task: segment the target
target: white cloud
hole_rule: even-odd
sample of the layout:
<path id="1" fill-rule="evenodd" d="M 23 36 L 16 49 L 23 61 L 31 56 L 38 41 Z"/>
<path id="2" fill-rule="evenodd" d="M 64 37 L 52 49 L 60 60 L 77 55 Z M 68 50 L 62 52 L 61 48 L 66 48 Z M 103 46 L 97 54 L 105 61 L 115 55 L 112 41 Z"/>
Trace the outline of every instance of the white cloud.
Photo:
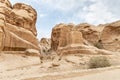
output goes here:
<path id="1" fill-rule="evenodd" d="M 64 12 L 62 13 L 67 13 L 65 12 L 69 13 L 67 14 L 72 13 L 72 16 L 70 17 L 69 18 L 70 21 L 72 19 L 73 20 L 77 18 L 79 19 L 77 20 L 84 20 L 82 21 L 87 22 L 93 24 L 97 24 L 109 22 L 117 20 L 120 18 L 119 16 L 120 12 L 119 10 L 120 2 L 119 0 L 115 0 L 117 1 L 113 0 L 109 1 L 110 0 L 58 0 L 60 1 L 56 0 L 42 0 L 42 3 L 49 6 L 50 7 L 52 7 L 49 9 L 54 9 Z"/>
<path id="2" fill-rule="evenodd" d="M 98 0 L 100 1 L 96 1 L 96 2 L 85 9 L 84 12 L 87 12 L 84 14 L 85 15 L 81 17 L 84 18 L 85 21 L 91 23 L 97 24 L 109 22 L 117 20 L 119 18 L 115 17 L 115 15 L 111 12 L 113 11 L 109 11 L 109 7 L 106 6 L 108 5 L 104 5 L 102 1 Z"/>
<path id="3" fill-rule="evenodd" d="M 120 19 L 120 15 L 119 17 L 120 12 L 119 9 L 120 5 L 120 1 L 118 0 L 114 1 L 116 0 L 110 0 L 112 1 L 106 0 L 87 0 L 92 2 L 90 3 L 92 4 L 87 5 L 86 6 L 87 2 L 80 8 L 79 7 L 78 11 L 74 12 L 74 16 L 72 17 L 77 18 L 79 18 L 79 20 L 84 20 L 82 21 L 87 22 L 93 24 L 98 24 L 110 22 L 115 21 Z"/>
<path id="4" fill-rule="evenodd" d="M 78 7 L 83 7 L 81 6 L 85 5 L 85 2 L 90 0 L 42 0 L 42 4 L 43 3 L 49 6 L 53 9 L 57 9 L 63 11 L 69 11 L 74 9 Z"/>

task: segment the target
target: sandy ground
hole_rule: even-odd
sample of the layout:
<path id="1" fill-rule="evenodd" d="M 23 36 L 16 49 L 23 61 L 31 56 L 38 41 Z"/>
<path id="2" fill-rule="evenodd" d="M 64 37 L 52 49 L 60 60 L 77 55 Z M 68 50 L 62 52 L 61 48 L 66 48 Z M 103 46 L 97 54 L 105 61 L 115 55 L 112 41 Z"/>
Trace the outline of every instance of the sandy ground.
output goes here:
<path id="1" fill-rule="evenodd" d="M 7 54 L 1 53 L 0 56 L 0 80 L 94 80 L 92 79 L 97 80 L 113 80 L 113 79 L 109 77 L 111 79 L 107 79 L 108 77 L 106 76 L 116 77 L 117 79 L 114 78 L 114 80 L 120 80 L 119 75 L 118 75 L 120 72 L 119 67 L 114 67 L 98 69 L 86 69 L 87 67 L 87 62 L 91 56 L 97 56 L 95 55 L 72 55 L 66 56 L 61 59 L 61 61 L 57 61 L 57 58 L 53 59 L 55 60 L 48 59 L 43 61 L 43 63 L 40 63 L 39 57 L 33 56 L 24 55 L 12 54 Z M 108 56 L 107 56 L 110 60 L 113 65 L 116 66 L 120 64 L 120 55 L 110 55 Z M 96 55 L 99 56 L 101 55 Z M 98 78 L 100 79 L 97 79 Z"/>
<path id="2" fill-rule="evenodd" d="M 120 80 L 120 75 L 119 77 L 120 70 L 120 66 L 118 66 L 116 67 L 105 68 L 93 70 L 80 70 L 67 72 L 63 73 L 55 74 L 52 73 L 48 75 L 42 77 L 30 78 L 24 80 Z"/>
<path id="3" fill-rule="evenodd" d="M 87 75 L 79 77 L 75 77 L 63 79 L 59 79 L 62 80 L 120 80 L 120 69 L 111 69 L 113 70 L 109 70 L 104 72 L 104 71 L 100 73 L 92 74 Z"/>

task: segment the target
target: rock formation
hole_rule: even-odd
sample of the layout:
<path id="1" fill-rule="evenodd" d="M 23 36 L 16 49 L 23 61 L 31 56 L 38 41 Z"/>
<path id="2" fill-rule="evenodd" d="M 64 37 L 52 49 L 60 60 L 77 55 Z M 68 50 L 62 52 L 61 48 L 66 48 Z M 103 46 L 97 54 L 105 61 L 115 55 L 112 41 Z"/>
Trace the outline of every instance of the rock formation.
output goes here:
<path id="1" fill-rule="evenodd" d="M 75 28 L 81 32 L 82 32 L 83 36 L 83 38 L 87 40 L 91 45 L 94 45 L 98 42 L 100 34 L 100 30 L 98 30 L 96 26 L 85 23 L 83 23 L 76 25 L 76 27 Z"/>
<path id="2" fill-rule="evenodd" d="M 101 34 L 101 39 L 100 37 L 101 41 L 101 45 L 102 44 L 104 49 L 114 51 L 120 51 L 120 21 L 116 21 L 118 22 L 114 22 L 106 25 L 105 26 Z"/>
<path id="3" fill-rule="evenodd" d="M 70 32 L 72 28 L 71 25 L 61 24 L 63 23 L 57 25 L 53 28 L 51 38 L 51 46 L 52 50 L 56 50 L 60 47 L 65 47 L 67 44 L 67 36 L 69 32 Z"/>
<path id="4" fill-rule="evenodd" d="M 7 0 L 0 0 L 0 50 L 9 51 L 13 50 L 14 51 L 18 51 L 29 49 L 35 49 L 39 50 L 38 43 L 38 41 L 36 37 L 37 36 L 36 25 L 35 27 L 37 17 L 37 13 L 36 12 L 31 6 L 21 3 L 16 3 L 16 4 L 12 6 L 10 2 Z"/>
<path id="5" fill-rule="evenodd" d="M 51 50 L 51 39 L 44 38 L 43 37 L 40 41 L 39 45 L 41 50 L 41 54 L 44 53 L 42 54 L 47 53 Z"/>
<path id="6" fill-rule="evenodd" d="M 85 23 L 80 24 L 76 25 L 72 24 L 59 24 L 54 27 L 52 31 L 51 40 L 51 49 L 55 51 L 59 54 L 72 54 L 76 53 L 87 54 L 110 54 L 110 51 L 120 51 L 120 21 L 116 21 L 118 22 L 114 22 L 109 24 L 103 24 L 96 26 Z"/>
<path id="7" fill-rule="evenodd" d="M 100 32 L 94 25 L 86 24 L 88 23 L 83 23 L 78 25 L 70 24 L 66 25 L 68 24 L 59 24 L 54 27 L 52 31 L 52 35 L 51 37 L 52 41 L 52 45 L 51 45 L 53 50 L 57 50 L 59 46 L 60 47 L 64 47 L 70 44 L 71 44 L 71 40 L 73 44 L 85 44 L 83 43 L 87 41 L 89 44 L 94 45 L 98 42 L 100 36 Z"/>
<path id="8" fill-rule="evenodd" d="M 59 24 L 55 26 L 52 31 L 51 40 L 51 49 L 55 50 L 57 53 L 61 55 L 66 54 L 73 54 L 77 53 L 86 54 L 100 54 L 100 53 L 106 54 L 106 52 L 105 51 L 101 51 L 101 52 L 97 48 L 93 46 L 92 42 L 93 42 L 97 41 L 96 42 L 100 39 L 99 38 L 100 33 L 95 29 L 90 27 L 90 24 L 89 26 L 85 25 L 83 27 L 83 24 L 80 24 L 79 27 L 72 24 Z M 97 39 L 96 37 L 97 35 Z M 95 40 L 94 38 L 95 36 Z"/>

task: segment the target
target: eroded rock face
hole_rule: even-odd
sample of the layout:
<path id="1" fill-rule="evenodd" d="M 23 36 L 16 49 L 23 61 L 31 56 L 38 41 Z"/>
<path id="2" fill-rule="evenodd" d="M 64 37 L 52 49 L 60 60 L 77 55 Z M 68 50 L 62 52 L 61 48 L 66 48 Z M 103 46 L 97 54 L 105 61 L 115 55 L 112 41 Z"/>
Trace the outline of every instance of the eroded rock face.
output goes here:
<path id="1" fill-rule="evenodd" d="M 58 24 L 60 25 L 56 25 L 53 29 L 51 39 L 52 41 L 50 42 L 52 42 L 51 46 L 53 50 L 54 50 L 59 54 L 61 55 L 66 54 L 70 54 L 81 53 L 85 53 L 90 52 L 90 50 L 87 46 L 87 48 L 83 45 L 89 45 L 85 39 L 83 37 L 82 33 L 78 30 L 75 28 L 75 25 L 67 24 L 69 25 L 65 24 Z"/>
<path id="2" fill-rule="evenodd" d="M 37 14 L 35 10 L 30 6 L 22 3 L 18 3 L 12 6 L 10 2 L 7 0 L 0 0 L 0 43 L 1 41 L 0 46 L 0 50 L 4 50 L 7 51 L 11 50 L 16 51 L 30 49 L 35 49 L 39 50 L 38 43 L 39 45 L 39 43 L 36 37 L 37 36 L 36 25 L 35 27 L 37 16 Z"/>
<path id="3" fill-rule="evenodd" d="M 79 45 L 83 45 L 84 44 L 84 40 L 81 32 L 80 32 L 76 30 L 71 30 L 73 31 L 70 31 L 66 37 L 67 37 L 67 45 L 73 45 L 71 44 Z"/>
<path id="4" fill-rule="evenodd" d="M 113 23 L 110 24 L 100 25 L 98 27 L 84 23 L 78 25 L 68 24 L 59 24 L 54 27 L 52 31 L 51 40 L 51 49 L 55 51 L 59 54 L 61 55 L 66 54 L 73 54 L 77 53 L 84 54 L 110 54 L 112 53 L 106 50 L 115 51 L 120 51 L 120 39 L 119 41 L 120 36 L 119 33 L 120 35 L 120 21 Z"/>
<path id="5" fill-rule="evenodd" d="M 101 43 L 103 46 L 103 48 L 108 50 L 115 51 L 120 51 L 120 21 L 116 21 L 118 22 L 114 22 L 107 25 L 105 27 L 103 30 L 102 34 L 101 35 Z"/>
<path id="6" fill-rule="evenodd" d="M 51 46 L 52 50 L 56 50 L 55 51 L 60 47 L 65 47 L 67 44 L 67 36 L 70 31 L 71 31 L 72 27 L 70 24 L 69 26 L 65 24 L 59 24 L 55 26 L 52 31 L 51 40 Z"/>
<path id="7" fill-rule="evenodd" d="M 12 6 L 10 2 L 8 1 L 10 0 L 0 0 L 0 6 L 3 7 L 7 7 L 12 8 Z"/>
<path id="8" fill-rule="evenodd" d="M 44 53 L 42 54 L 48 53 L 49 53 L 49 52 L 51 48 L 51 39 L 44 38 L 43 37 L 40 41 L 39 45 L 41 50 L 41 54 Z"/>
<path id="9" fill-rule="evenodd" d="M 68 46 L 74 45 L 76 48 L 76 46 L 87 45 L 94 45 L 94 43 L 95 43 L 99 40 L 99 36 L 100 34 L 94 26 L 84 23 L 82 24 L 77 25 L 71 24 L 59 24 L 54 27 L 52 31 L 51 41 L 52 43 L 51 45 L 52 49 L 56 51 L 57 50 L 60 48 L 62 48 Z"/>
<path id="10" fill-rule="evenodd" d="M 76 27 L 75 28 L 81 32 L 83 36 L 84 39 L 88 41 L 91 45 L 94 45 L 98 42 L 100 34 L 101 31 L 97 29 L 97 27 L 96 26 L 85 23 L 83 23 L 76 25 Z"/>
<path id="11" fill-rule="evenodd" d="M 35 24 L 36 24 L 37 14 L 36 12 L 32 7 L 25 4 L 18 3 L 14 5 L 13 6 L 13 12 L 20 17 L 16 17 L 19 19 L 15 21 L 17 21 L 17 25 L 19 25 L 26 29 L 30 30 L 34 35 L 37 35 Z M 19 22 L 20 20 L 23 22 Z M 21 19 L 22 19 L 23 20 L 21 20 Z"/>

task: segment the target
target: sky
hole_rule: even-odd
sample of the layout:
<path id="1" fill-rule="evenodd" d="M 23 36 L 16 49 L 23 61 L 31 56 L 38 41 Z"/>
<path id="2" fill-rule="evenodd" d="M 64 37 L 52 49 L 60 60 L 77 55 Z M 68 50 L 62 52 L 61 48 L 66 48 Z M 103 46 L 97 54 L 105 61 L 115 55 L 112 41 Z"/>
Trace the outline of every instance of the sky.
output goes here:
<path id="1" fill-rule="evenodd" d="M 101 24 L 107 23 L 119 20 L 120 18 L 120 0 L 10 0 L 11 3 L 14 4 L 17 2 L 20 2 L 25 3 L 32 6 L 37 12 L 37 19 L 36 28 L 37 26 L 38 39 L 43 38 L 43 37 L 50 38 L 51 33 L 52 29 L 56 24 L 61 23 L 72 23 L 77 24 L 85 22 L 96 25 Z"/>

